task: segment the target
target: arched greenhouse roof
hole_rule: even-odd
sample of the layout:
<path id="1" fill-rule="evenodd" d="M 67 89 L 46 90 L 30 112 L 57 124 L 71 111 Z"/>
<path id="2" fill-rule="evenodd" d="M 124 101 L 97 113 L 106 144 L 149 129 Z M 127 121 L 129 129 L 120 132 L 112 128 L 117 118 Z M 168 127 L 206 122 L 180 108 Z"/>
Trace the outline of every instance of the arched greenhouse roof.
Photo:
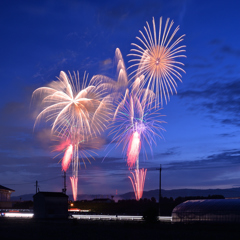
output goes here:
<path id="1" fill-rule="evenodd" d="M 201 221 L 210 221 L 240 222 L 240 199 L 207 199 L 203 200 L 190 200 L 180 204 L 174 208 L 172 212 L 172 216 L 173 222 L 178 222 Z"/>

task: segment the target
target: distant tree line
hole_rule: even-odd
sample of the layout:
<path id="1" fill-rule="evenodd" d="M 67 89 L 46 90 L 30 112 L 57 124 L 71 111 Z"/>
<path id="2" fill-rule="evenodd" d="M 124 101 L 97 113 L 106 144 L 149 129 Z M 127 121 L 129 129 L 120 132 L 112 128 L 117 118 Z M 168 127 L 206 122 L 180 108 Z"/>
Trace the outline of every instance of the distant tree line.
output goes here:
<path id="1" fill-rule="evenodd" d="M 158 214 L 159 210 L 159 204 L 154 197 L 150 199 L 145 198 L 138 201 L 132 199 L 130 200 L 120 200 L 117 202 L 113 202 L 115 201 L 109 199 L 105 201 L 101 201 L 101 199 L 95 200 L 87 200 L 77 201 L 73 203 L 73 208 L 78 208 L 82 210 L 90 210 L 91 213 L 98 214 L 126 215 L 140 215 L 142 216 L 148 213 L 154 214 Z M 161 211 L 161 216 L 171 216 L 173 208 L 178 205 L 188 200 L 207 199 L 224 199 L 224 196 L 220 195 L 209 195 L 208 197 L 198 196 L 181 197 L 177 197 L 176 199 L 164 197 L 161 198 L 161 203 L 160 207 Z M 33 201 L 20 201 L 13 204 L 13 209 L 29 209 L 33 208 Z"/>
<path id="2" fill-rule="evenodd" d="M 126 215 L 143 215 L 150 210 L 158 213 L 159 208 L 159 204 L 154 197 L 150 199 L 145 198 L 138 201 L 134 200 L 120 200 L 117 202 L 112 201 L 110 202 L 101 202 L 89 201 L 83 200 L 74 202 L 74 207 L 80 209 L 89 210 L 93 213 L 99 214 L 103 214 Z M 224 196 L 220 195 L 210 195 L 207 197 L 200 196 L 192 197 L 179 197 L 174 200 L 171 196 L 170 198 L 165 197 L 161 198 L 161 203 L 160 207 L 162 216 L 171 216 L 172 210 L 178 205 L 183 202 L 188 200 L 205 199 L 224 199 Z"/>

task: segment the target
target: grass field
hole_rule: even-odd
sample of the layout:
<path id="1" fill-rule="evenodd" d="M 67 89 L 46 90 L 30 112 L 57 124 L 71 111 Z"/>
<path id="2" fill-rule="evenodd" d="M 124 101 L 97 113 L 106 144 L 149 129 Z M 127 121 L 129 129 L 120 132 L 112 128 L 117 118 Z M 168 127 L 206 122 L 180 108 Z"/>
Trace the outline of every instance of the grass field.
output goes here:
<path id="1" fill-rule="evenodd" d="M 6 218 L 2 217 L 0 220 L 0 240 L 11 239 L 23 240 L 32 239 L 30 240 L 67 239 L 71 240 L 80 239 L 93 239 L 97 240 L 106 239 L 116 240 L 121 239 L 127 240 L 146 239 L 146 240 L 161 239 L 188 240 L 186 239 L 197 240 L 199 239 L 204 240 L 208 239 L 225 240 L 240 240 L 240 225 L 192 224 L 182 224 L 160 223 L 150 224 L 143 222 L 103 221 L 92 221 L 71 219 L 65 220 L 46 220 L 26 219 Z"/>

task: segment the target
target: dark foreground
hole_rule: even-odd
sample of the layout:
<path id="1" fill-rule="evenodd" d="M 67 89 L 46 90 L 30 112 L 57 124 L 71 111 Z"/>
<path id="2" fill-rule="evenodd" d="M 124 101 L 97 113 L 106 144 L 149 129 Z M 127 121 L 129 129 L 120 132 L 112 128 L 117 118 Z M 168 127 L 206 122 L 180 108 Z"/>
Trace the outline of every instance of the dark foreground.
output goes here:
<path id="1" fill-rule="evenodd" d="M 115 240 L 122 239 L 126 240 L 127 239 L 135 240 L 140 239 L 161 239 L 188 240 L 186 239 L 197 240 L 199 239 L 204 240 L 208 239 L 225 240 L 240 239 L 240 225 L 220 224 L 183 224 L 157 223 L 151 224 L 143 222 L 97 221 L 78 220 L 74 219 L 64 220 L 46 220 L 22 219 L 0 218 L 0 239 L 3 240 L 7 239 L 40 240 L 69 239 L 73 240 L 78 239 L 92 239 L 96 240 L 107 239 Z"/>

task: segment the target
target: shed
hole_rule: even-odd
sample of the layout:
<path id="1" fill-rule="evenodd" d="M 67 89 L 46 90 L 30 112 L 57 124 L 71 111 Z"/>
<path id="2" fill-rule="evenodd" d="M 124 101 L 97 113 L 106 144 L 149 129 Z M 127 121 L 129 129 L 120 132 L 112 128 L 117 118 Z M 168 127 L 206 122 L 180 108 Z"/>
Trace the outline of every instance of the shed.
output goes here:
<path id="1" fill-rule="evenodd" d="M 173 209 L 172 214 L 172 223 L 181 222 L 219 222 L 240 223 L 240 199 L 206 199 L 204 200 L 192 200 L 186 201 L 180 204 Z"/>
<path id="2" fill-rule="evenodd" d="M 34 204 L 34 208 L 33 206 L 34 212 L 34 218 L 42 218 L 40 219 L 52 218 L 56 219 L 57 218 L 62 218 L 60 219 L 68 218 L 68 197 L 66 194 L 59 192 L 38 192 L 33 196 Z"/>

